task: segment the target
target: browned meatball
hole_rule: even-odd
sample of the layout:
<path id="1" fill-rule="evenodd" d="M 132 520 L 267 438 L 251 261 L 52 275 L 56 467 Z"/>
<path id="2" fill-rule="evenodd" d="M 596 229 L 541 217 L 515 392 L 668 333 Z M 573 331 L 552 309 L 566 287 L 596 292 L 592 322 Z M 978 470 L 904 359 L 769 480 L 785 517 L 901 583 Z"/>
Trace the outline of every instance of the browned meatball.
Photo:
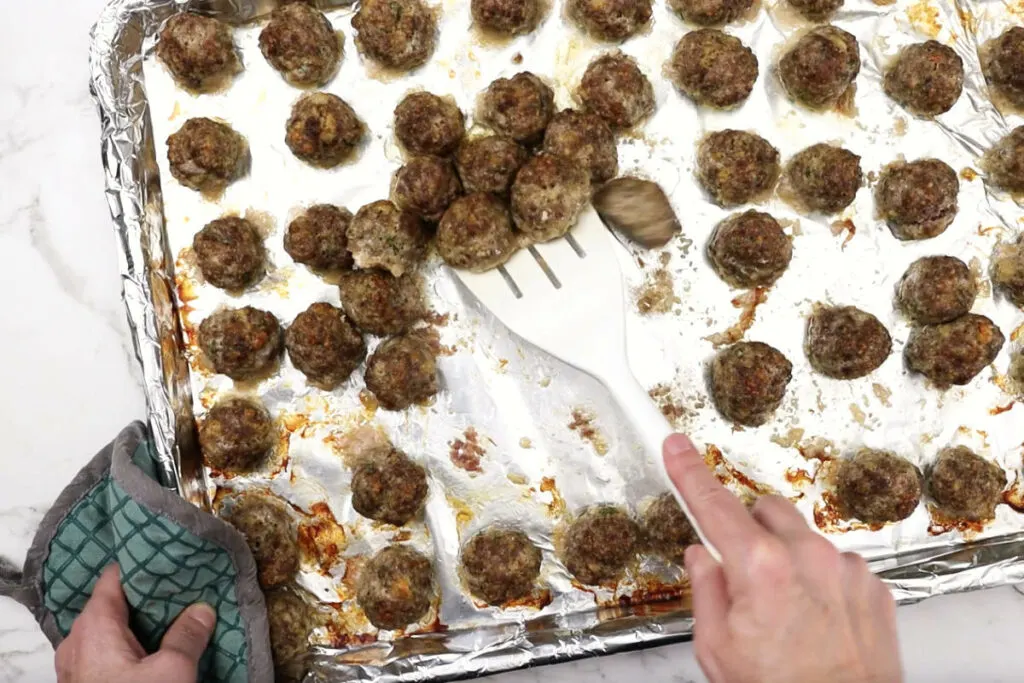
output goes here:
<path id="1" fill-rule="evenodd" d="M 410 159 L 396 173 L 392 192 L 393 200 L 400 208 L 414 213 L 431 222 L 439 220 L 449 206 L 461 193 L 461 185 L 450 160 L 428 156 L 418 156 Z"/>
<path id="2" fill-rule="evenodd" d="M 530 595 L 539 575 L 542 558 L 541 550 L 532 543 L 526 533 L 516 530 L 493 527 L 477 532 L 463 548 L 460 556 L 462 571 L 471 593 L 492 605 L 500 605 Z"/>
<path id="3" fill-rule="evenodd" d="M 955 518 L 976 521 L 991 520 L 995 515 L 995 507 L 1001 502 L 1003 489 L 1006 485 L 1006 476 L 1001 468 L 979 456 L 965 446 L 942 449 L 928 476 L 928 493 L 942 512 Z"/>
<path id="4" fill-rule="evenodd" d="M 746 100 L 752 90 L 758 75 L 758 60 L 751 50 L 738 39 L 717 29 L 703 28 L 685 34 L 675 46 L 669 68 L 671 80 L 682 92 L 697 103 L 720 108 L 729 108 L 737 106 Z"/>
<path id="5" fill-rule="evenodd" d="M 648 542 L 655 551 L 670 561 L 683 564 L 685 548 L 691 545 L 700 544 L 700 540 L 672 493 L 664 493 L 656 498 L 645 511 L 643 518 L 644 529 Z"/>
<path id="6" fill-rule="evenodd" d="M 824 108 L 834 105 L 853 84 L 860 69 L 860 56 L 858 43 L 853 35 L 833 25 L 815 27 L 798 40 L 792 48 L 779 61 L 779 76 L 790 96 L 799 103 L 812 108 Z"/>
<path id="7" fill-rule="evenodd" d="M 327 303 L 319 302 L 313 304 L 297 316 L 286 331 L 285 342 L 288 353 L 293 365 L 302 372 L 312 384 L 330 390 L 346 380 L 362 362 L 366 354 L 366 346 L 361 335 L 340 309 Z"/>
<path id="8" fill-rule="evenodd" d="M 570 110 L 564 110 L 553 117 L 545 133 L 543 148 L 545 152 L 559 156 L 576 163 L 589 171 L 592 182 L 602 182 L 615 176 L 618 169 L 618 154 L 616 140 L 610 128 L 604 120 L 595 114 Z"/>
<path id="9" fill-rule="evenodd" d="M 894 236 L 901 240 L 916 240 L 933 238 L 945 231 L 953 221 L 958 210 L 959 181 L 956 172 L 942 161 L 935 159 L 924 159 L 906 163 L 897 161 L 883 169 L 875 190 L 875 200 L 878 213 L 887 223 Z"/>
<path id="10" fill-rule="evenodd" d="M 669 7 L 685 21 L 702 26 L 714 26 L 732 22 L 739 18 L 753 7 L 754 0 L 669 0 Z"/>
<path id="11" fill-rule="evenodd" d="M 199 427 L 199 441 L 205 461 L 212 468 L 229 472 L 242 472 L 254 469 L 262 463 L 274 445 L 276 436 L 271 418 L 265 407 L 256 400 L 245 398 L 229 398 L 220 401 L 213 406 Z"/>
<path id="12" fill-rule="evenodd" d="M 739 342 L 718 353 L 712 363 L 710 373 L 710 389 L 713 401 L 718 409 L 727 419 L 745 426 L 758 426 L 767 422 L 783 400 L 787 386 L 792 376 L 792 364 L 781 352 L 766 344 L 759 342 Z"/>
<path id="13" fill-rule="evenodd" d="M 913 322 L 920 324 L 933 324 L 951 321 L 968 313 L 972 307 L 978 291 L 977 283 L 969 268 L 963 261 L 951 256 L 931 256 L 920 258 L 911 265 L 903 276 L 897 288 L 897 296 L 902 309 Z"/>
<path id="14" fill-rule="evenodd" d="M 819 142 L 796 154 L 787 166 L 786 181 L 798 202 L 810 210 L 830 214 L 839 212 L 852 204 L 863 181 L 859 156 L 843 148 Z"/>
<path id="15" fill-rule="evenodd" d="M 426 615 L 436 591 L 430 559 L 408 546 L 392 545 L 377 552 L 360 572 L 357 582 L 357 601 L 371 623 L 378 628 L 388 630 L 403 628 L 420 620 Z"/>
<path id="16" fill-rule="evenodd" d="M 400 451 L 394 450 L 382 458 L 369 458 L 354 470 L 352 482 L 352 505 L 357 512 L 367 518 L 398 526 L 404 525 L 417 515 L 423 506 L 428 490 L 425 470 Z"/>
<path id="17" fill-rule="evenodd" d="M 345 312 L 358 328 L 370 334 L 381 336 L 393 335 L 405 332 L 417 321 L 423 317 L 426 311 L 420 279 L 411 274 L 396 278 L 385 271 L 375 270 L 362 270 L 343 274 L 339 286 L 342 306 Z"/>
<path id="18" fill-rule="evenodd" d="M 649 116 L 654 109 L 655 102 L 652 84 L 641 71 L 632 57 L 618 52 L 600 55 L 588 65 L 577 93 L 585 109 L 601 117 L 614 129 L 623 129 L 633 127 Z"/>
<path id="19" fill-rule="evenodd" d="M 500 134 L 518 141 L 531 144 L 540 140 L 554 112 L 553 93 L 550 87 L 531 72 L 521 72 L 508 79 L 500 78 L 491 83 L 481 94 L 478 103 L 478 117 L 480 121 Z"/>
<path id="20" fill-rule="evenodd" d="M 193 237 L 193 248 L 201 271 L 205 279 L 213 286 L 228 290 L 241 290 L 259 281 L 264 274 L 265 254 L 262 239 L 254 226 L 243 218 L 229 216 L 212 221 Z"/>
<path id="21" fill-rule="evenodd" d="M 319 92 L 306 95 L 299 99 L 294 106 L 286 128 L 286 143 L 295 156 L 313 165 L 328 168 L 334 167 L 348 158 L 367 133 L 365 125 L 346 102 L 333 94 Z"/>
<path id="22" fill-rule="evenodd" d="M 542 20 L 543 8 L 540 0 L 471 0 L 471 12 L 474 22 L 484 29 L 509 36 L 532 32 Z"/>
<path id="23" fill-rule="evenodd" d="M 869 449 L 863 449 L 851 458 L 842 461 L 836 479 L 836 492 L 845 515 L 869 524 L 881 524 L 903 520 L 912 514 L 921 499 L 921 473 L 912 463 L 889 452 Z"/>
<path id="24" fill-rule="evenodd" d="M 652 0 L 569 0 L 567 7 L 569 17 L 584 31 L 601 40 L 617 42 L 625 40 L 644 28 L 652 17 Z"/>
<path id="25" fill-rule="evenodd" d="M 464 134 L 465 126 L 463 114 L 451 97 L 443 97 L 424 91 L 418 91 L 406 95 L 396 107 L 394 113 L 394 128 L 396 137 L 408 152 L 418 154 L 444 156 L 456 149 Z"/>
<path id="26" fill-rule="evenodd" d="M 564 559 L 566 567 L 581 583 L 590 585 L 619 578 L 635 555 L 639 537 L 639 530 L 636 524 L 624 511 L 609 505 L 599 505 L 586 509 L 572 524 L 566 533 Z"/>
<path id="27" fill-rule="evenodd" d="M 915 328 L 910 334 L 905 351 L 907 365 L 913 371 L 921 373 L 940 386 L 953 385 L 965 385 L 995 360 L 1005 341 L 1004 335 L 994 323 L 985 316 L 970 313 L 951 322 Z"/>
<path id="28" fill-rule="evenodd" d="M 575 223 L 579 213 L 588 201 L 590 192 L 589 176 L 586 169 L 572 162 L 550 154 L 540 154 L 529 161 L 519 170 L 511 189 L 511 202 L 512 216 L 518 229 L 535 241 L 545 241 L 557 238 L 567 233 Z"/>
<path id="29" fill-rule="evenodd" d="M 356 32 L 355 42 L 362 54 L 388 68 L 406 71 L 424 64 L 434 51 L 437 34 L 437 19 L 433 11 L 421 0 L 362 0 L 358 10 L 352 20 L 352 25 Z"/>
<path id="30" fill-rule="evenodd" d="M 304 656 L 309 648 L 309 635 L 316 625 L 315 611 L 304 600 L 291 590 L 285 589 L 276 589 L 265 594 L 271 649 L 275 670 L 275 681 L 282 683 L 298 683 L 305 674 Z"/>
<path id="31" fill-rule="evenodd" d="M 210 315 L 200 323 L 198 337 L 198 344 L 216 372 L 230 377 L 235 380 L 249 379 L 272 368 L 278 361 L 282 345 L 282 337 L 280 325 L 274 315 L 265 311 L 248 306 L 243 308 L 221 310 Z"/>
<path id="32" fill-rule="evenodd" d="M 410 334 L 389 338 L 380 344 L 368 361 L 365 373 L 366 386 L 374 395 L 382 409 L 394 411 L 404 410 L 414 404 L 424 402 L 436 395 L 438 387 L 436 352 L 422 335 Z"/>
<path id="33" fill-rule="evenodd" d="M 467 193 L 486 192 L 502 195 L 507 193 L 519 169 L 529 158 L 529 154 L 521 145 L 510 139 L 495 134 L 471 139 L 461 144 L 455 156 L 455 163 L 464 188 Z"/>
<path id="34" fill-rule="evenodd" d="M 319 270 L 349 270 L 353 264 L 352 256 L 348 249 L 347 232 L 353 215 L 345 209 L 329 205 L 313 205 L 292 221 L 288 227 L 284 240 L 284 249 L 297 262 Z"/>
<path id="35" fill-rule="evenodd" d="M 773 189 L 780 175 L 779 152 L 769 143 L 758 135 L 744 131 L 724 130 L 707 134 L 699 144 L 697 152 L 697 178 L 716 203 L 725 207 L 751 202 L 768 193 Z"/>
<path id="36" fill-rule="evenodd" d="M 299 560 L 298 538 L 296 525 L 286 504 L 271 494 L 248 492 L 237 497 L 226 511 L 225 519 L 244 536 L 256 562 L 260 586 L 265 589 L 275 587 L 292 580 L 298 570 Z"/>
<path id="37" fill-rule="evenodd" d="M 1007 296 L 1017 306 L 1024 307 L 1024 236 L 1020 236 L 1014 243 L 1004 243 L 997 245 L 992 257 L 991 274 L 993 285 Z"/>
<path id="38" fill-rule="evenodd" d="M 1018 126 L 986 152 L 982 161 L 982 165 L 986 173 L 986 179 L 989 184 L 1011 192 L 1024 193 L 1024 126 Z"/>
<path id="39" fill-rule="evenodd" d="M 806 19 L 817 22 L 826 21 L 839 9 L 844 5 L 844 0 L 788 0 L 789 4 Z"/>
<path id="40" fill-rule="evenodd" d="M 946 112 L 952 108 L 961 95 L 964 79 L 963 61 L 953 49 L 933 40 L 904 47 L 891 67 L 886 71 L 883 84 L 886 94 L 913 114 L 926 117 L 935 116 Z"/>
<path id="41" fill-rule="evenodd" d="M 304 3 L 293 3 L 274 10 L 268 23 L 259 36 L 260 49 L 267 60 L 289 83 L 298 86 L 320 86 L 328 82 L 336 72 L 341 59 L 342 41 L 327 18 L 319 11 Z"/>
<path id="42" fill-rule="evenodd" d="M 881 366 L 891 353 L 892 341 L 890 334 L 883 324 L 873 315 L 852 306 L 842 306 L 836 307 L 817 305 L 809 318 L 806 336 L 806 352 L 813 369 L 831 378 L 847 380 L 866 376 Z"/>
<path id="43" fill-rule="evenodd" d="M 156 49 L 157 56 L 165 65 L 179 84 L 186 88 L 201 92 L 215 89 L 241 70 L 242 66 L 235 49 L 231 27 L 225 23 L 212 18 L 189 12 L 173 15 L 165 24 L 161 31 Z"/>
<path id="44" fill-rule="evenodd" d="M 446 263 L 452 267 L 480 272 L 492 269 L 504 263 L 516 250 L 517 242 L 508 208 L 498 197 L 485 193 L 476 193 L 456 200 L 444 215 L 438 227 L 436 244 L 439 253 Z"/>
<path id="45" fill-rule="evenodd" d="M 988 83 L 1014 105 L 1024 108 L 1024 27 L 1014 25 L 998 37 L 984 45 L 981 50 L 981 66 Z"/>
<path id="46" fill-rule="evenodd" d="M 249 148 L 246 139 L 226 124 L 206 118 L 194 118 L 188 120 L 179 130 L 167 139 L 170 172 L 182 185 L 198 191 L 209 192 L 219 192 L 246 173 L 249 162 Z"/>
<path id="47" fill-rule="evenodd" d="M 1008 370 L 1008 376 L 1017 386 L 1017 394 L 1024 393 L 1024 350 L 1018 349 L 1012 354 Z"/>
<path id="48" fill-rule="evenodd" d="M 425 256 L 428 237 L 421 219 L 410 211 L 402 210 L 389 200 L 380 200 L 361 207 L 352 220 L 347 233 L 349 250 L 353 257 L 356 267 L 363 269 L 380 268 L 398 277 L 415 269 Z"/>
<path id="49" fill-rule="evenodd" d="M 729 217 L 717 225 L 708 241 L 707 255 L 716 273 L 727 283 L 736 287 L 747 288 L 768 286 L 775 282 L 786 270 L 792 258 L 792 241 L 784 232 L 779 224 L 771 215 L 752 210 Z"/>

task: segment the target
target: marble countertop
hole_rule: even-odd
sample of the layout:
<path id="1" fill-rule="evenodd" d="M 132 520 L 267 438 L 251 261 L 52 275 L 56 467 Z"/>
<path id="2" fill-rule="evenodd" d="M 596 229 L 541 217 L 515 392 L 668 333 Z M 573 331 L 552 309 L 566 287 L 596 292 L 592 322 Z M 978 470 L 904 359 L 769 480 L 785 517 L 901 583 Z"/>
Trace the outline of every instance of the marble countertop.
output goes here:
<path id="1" fill-rule="evenodd" d="M 143 394 L 120 299 L 116 246 L 103 193 L 97 118 L 87 90 L 87 33 L 105 0 L 25 0 L 6 3 L 0 30 L 0 179 L 0 332 L 7 360 L 2 376 L 5 391 L 0 396 L 0 426 L 7 437 L 0 480 L 0 555 L 20 564 L 36 526 L 52 501 L 83 464 L 127 422 L 144 415 Z M 901 645 L 909 681 L 1016 681 L 1024 667 L 1024 649 L 1019 646 L 1020 625 L 1024 622 L 1024 598 L 1009 587 L 984 592 L 938 598 L 899 610 Z M 562 681 L 623 680 L 641 674 L 647 681 L 704 681 L 688 644 L 496 676 L 495 683 L 530 683 L 555 674 Z M 0 599 L 0 683 L 43 683 L 55 680 L 51 650 L 26 610 L 8 600 Z M 39 45 L 41 33 L 27 28 L 45 25 L 45 48 Z"/>

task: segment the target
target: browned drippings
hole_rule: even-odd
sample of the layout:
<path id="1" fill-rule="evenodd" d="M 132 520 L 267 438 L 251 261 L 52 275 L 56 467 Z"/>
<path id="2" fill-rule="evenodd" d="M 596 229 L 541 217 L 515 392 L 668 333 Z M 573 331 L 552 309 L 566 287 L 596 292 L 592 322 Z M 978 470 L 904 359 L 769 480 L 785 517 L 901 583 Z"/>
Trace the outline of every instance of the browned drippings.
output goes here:
<path id="1" fill-rule="evenodd" d="M 789 483 L 796 488 L 801 488 L 807 485 L 814 483 L 815 477 L 805 470 L 798 468 L 789 468 L 786 471 L 784 476 Z"/>
<path id="2" fill-rule="evenodd" d="M 673 397 L 671 388 L 665 384 L 658 384 L 650 389 L 648 393 L 652 400 L 658 405 L 659 409 L 673 427 L 678 428 L 682 421 L 688 414 L 688 410 Z"/>
<path id="3" fill-rule="evenodd" d="M 907 8 L 907 16 L 913 26 L 922 33 L 931 38 L 937 38 L 942 31 L 943 27 L 939 20 L 939 9 L 927 0 L 919 0 Z"/>
<path id="4" fill-rule="evenodd" d="M 969 540 L 983 531 L 986 521 L 974 521 L 954 518 L 947 515 L 934 505 L 928 503 L 926 507 L 930 517 L 930 522 L 928 528 L 929 535 L 937 536 L 953 531 L 957 531 L 964 535 L 965 539 Z"/>
<path id="5" fill-rule="evenodd" d="M 994 416 L 1010 411 L 1016 405 L 1016 401 L 1011 401 L 1006 404 L 1001 406 L 997 406 L 989 410 L 989 413 Z"/>
<path id="6" fill-rule="evenodd" d="M 590 442 L 596 453 L 603 456 L 608 453 L 608 445 L 602 433 L 595 427 L 593 423 L 596 418 L 593 414 L 588 411 L 581 409 L 574 409 L 572 412 L 572 421 L 567 425 L 570 430 L 578 433 L 582 439 Z"/>
<path id="7" fill-rule="evenodd" d="M 541 492 L 551 493 L 552 501 L 548 505 L 549 512 L 554 516 L 559 516 L 565 513 L 566 507 L 565 501 L 557 487 L 555 478 L 551 477 L 543 477 L 539 488 Z"/>
<path id="8" fill-rule="evenodd" d="M 774 489 L 769 486 L 755 481 L 739 470 L 726 459 L 722 451 L 715 444 L 707 444 L 705 454 L 704 461 L 720 481 L 726 485 L 733 484 L 756 496 L 767 495 L 777 493 Z"/>
<path id="9" fill-rule="evenodd" d="M 639 289 L 637 293 L 637 310 L 644 315 L 650 315 L 665 314 L 671 312 L 674 306 L 681 301 L 675 293 L 674 282 L 672 276 L 666 268 L 661 267 L 646 276 L 645 282 Z"/>
<path id="10" fill-rule="evenodd" d="M 310 515 L 299 527 L 299 544 L 304 562 L 316 565 L 319 573 L 326 576 L 339 560 L 342 552 L 348 544 L 344 529 L 337 521 L 327 503 L 317 502 L 311 508 Z"/>
<path id="11" fill-rule="evenodd" d="M 449 456 L 453 464 L 457 467 L 468 472 L 482 472 L 481 461 L 487 450 L 479 442 L 479 436 L 474 427 L 468 427 L 463 434 L 463 438 L 454 440 L 449 442 Z"/>
<path id="12" fill-rule="evenodd" d="M 838 236 L 845 233 L 846 235 L 841 245 L 841 250 L 845 250 L 845 248 L 855 235 L 857 231 L 855 223 L 849 218 L 844 218 L 831 223 L 830 228 L 833 235 Z"/>
<path id="13" fill-rule="evenodd" d="M 748 291 L 734 298 L 731 303 L 735 307 L 741 309 L 739 320 L 733 325 L 722 332 L 713 334 L 704 338 L 717 348 L 741 341 L 756 319 L 756 308 L 767 301 L 767 289 L 759 287 Z"/>
<path id="14" fill-rule="evenodd" d="M 868 524 L 860 521 L 850 520 L 844 512 L 837 496 L 833 492 L 827 491 L 822 493 L 822 500 L 814 504 L 813 516 L 816 526 L 825 533 L 845 533 L 856 530 L 862 530 L 877 531 L 883 528 L 885 524 Z"/>
<path id="15" fill-rule="evenodd" d="M 970 182 L 974 180 L 978 177 L 978 173 L 973 169 L 969 167 L 964 167 L 959 174 L 962 179 L 966 181 Z"/>

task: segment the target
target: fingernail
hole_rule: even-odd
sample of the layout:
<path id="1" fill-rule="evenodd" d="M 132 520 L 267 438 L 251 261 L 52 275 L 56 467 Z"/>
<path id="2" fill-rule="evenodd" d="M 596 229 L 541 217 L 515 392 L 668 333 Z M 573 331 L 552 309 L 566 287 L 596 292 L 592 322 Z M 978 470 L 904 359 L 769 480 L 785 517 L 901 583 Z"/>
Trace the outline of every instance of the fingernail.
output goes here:
<path id="1" fill-rule="evenodd" d="M 696 450 L 691 440 L 685 434 L 672 434 L 664 441 L 664 447 L 666 454 L 673 455 L 679 455 L 687 452 Z"/>
<path id="2" fill-rule="evenodd" d="M 195 620 L 207 629 L 212 631 L 216 624 L 217 616 L 215 609 L 207 603 L 198 603 L 193 605 L 189 609 L 189 617 Z"/>

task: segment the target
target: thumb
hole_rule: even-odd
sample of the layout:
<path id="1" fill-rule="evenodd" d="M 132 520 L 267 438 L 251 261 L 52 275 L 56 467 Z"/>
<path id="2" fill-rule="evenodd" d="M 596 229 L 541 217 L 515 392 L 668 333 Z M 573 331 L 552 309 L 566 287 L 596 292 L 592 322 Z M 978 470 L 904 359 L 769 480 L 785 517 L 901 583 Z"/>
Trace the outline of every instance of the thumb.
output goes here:
<path id="1" fill-rule="evenodd" d="M 207 646 L 215 628 L 217 618 L 215 610 L 205 603 L 198 603 L 189 607 L 181 613 L 163 637 L 159 652 L 154 656 L 160 659 L 162 655 L 174 654 L 176 658 L 185 660 L 192 665 L 193 672 Z"/>

